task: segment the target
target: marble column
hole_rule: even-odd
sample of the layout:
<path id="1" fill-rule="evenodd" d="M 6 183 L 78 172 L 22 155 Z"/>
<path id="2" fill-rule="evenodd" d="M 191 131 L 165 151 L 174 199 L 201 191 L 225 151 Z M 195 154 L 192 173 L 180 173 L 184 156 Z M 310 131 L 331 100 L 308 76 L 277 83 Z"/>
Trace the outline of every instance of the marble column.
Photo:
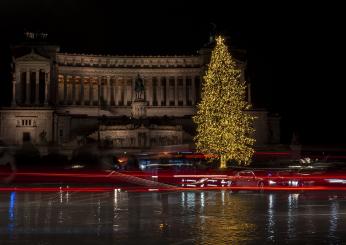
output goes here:
<path id="1" fill-rule="evenodd" d="M 82 75 L 80 78 L 80 104 L 83 105 L 85 104 L 84 91 L 84 81 L 85 79 Z"/>
<path id="2" fill-rule="evenodd" d="M 152 97 L 151 102 L 152 100 L 152 106 L 154 106 L 154 102 L 158 103 L 157 102 L 157 81 L 156 77 L 151 76 L 153 77 L 151 77 L 152 84 L 151 91 Z"/>
<path id="3" fill-rule="evenodd" d="M 169 106 L 170 99 L 169 96 L 170 98 L 169 93 L 169 77 L 165 77 L 166 92 L 166 101 L 165 105 L 168 106 Z"/>
<path id="4" fill-rule="evenodd" d="M 126 106 L 127 104 L 127 98 L 128 94 L 127 89 L 127 78 L 124 78 L 123 85 L 123 89 L 122 87 L 124 95 L 123 105 Z"/>
<path id="5" fill-rule="evenodd" d="M 102 77 L 98 77 L 98 90 L 97 101 L 97 105 L 101 105 L 102 85 Z"/>
<path id="6" fill-rule="evenodd" d="M 110 76 L 109 83 L 109 89 L 108 93 L 109 99 L 109 105 L 112 106 L 113 104 L 114 99 L 113 94 L 113 78 L 114 77 Z"/>
<path id="7" fill-rule="evenodd" d="M 76 78 L 74 75 L 72 78 L 72 105 L 75 105 L 76 103 Z"/>
<path id="8" fill-rule="evenodd" d="M 117 98 L 118 100 L 117 93 L 117 79 L 115 76 L 113 79 L 113 92 L 112 90 L 113 94 L 113 105 L 117 105 Z"/>
<path id="9" fill-rule="evenodd" d="M 131 90 L 132 94 L 132 100 L 133 102 L 136 98 L 135 85 L 136 77 L 134 77 L 136 76 L 132 77 L 132 86 Z"/>
<path id="10" fill-rule="evenodd" d="M 130 101 L 131 94 L 129 88 L 129 79 L 130 81 L 129 77 L 126 77 L 126 78 L 124 82 L 124 105 L 127 106 L 128 102 L 129 101 Z"/>
<path id="11" fill-rule="evenodd" d="M 107 88 L 106 92 L 107 90 L 106 100 L 106 104 L 109 105 L 110 105 L 111 97 L 111 87 L 110 80 L 110 76 L 107 76 Z"/>
<path id="12" fill-rule="evenodd" d="M 127 83 L 127 104 L 131 105 L 131 103 L 133 95 L 134 91 L 133 93 L 133 82 L 132 77 L 129 77 Z"/>
<path id="13" fill-rule="evenodd" d="M 18 69 L 16 72 L 16 74 L 14 80 L 16 81 L 15 96 L 16 94 L 15 100 L 16 104 L 19 100 L 21 104 L 23 102 L 22 93 L 21 94 L 22 88 L 22 81 L 21 83 L 22 77 L 22 72 Z M 19 89 L 21 90 L 18 90 Z"/>
<path id="14" fill-rule="evenodd" d="M 45 72 L 45 93 L 44 104 L 47 105 L 48 105 L 48 90 L 50 83 L 50 72 Z"/>
<path id="15" fill-rule="evenodd" d="M 175 106 L 178 106 L 178 81 L 177 77 L 172 78 L 174 79 L 174 102 Z"/>
<path id="16" fill-rule="evenodd" d="M 158 106 L 161 106 L 162 96 L 161 97 L 162 91 L 162 90 L 161 86 L 162 88 L 161 84 L 162 86 L 161 81 L 161 77 L 158 77 L 157 80 L 157 94 Z"/>
<path id="17" fill-rule="evenodd" d="M 35 74 L 36 74 L 35 81 L 35 104 L 38 105 L 39 103 L 39 76 L 40 70 L 38 69 L 36 69 Z"/>
<path id="18" fill-rule="evenodd" d="M 186 96 L 187 98 L 186 93 L 186 76 L 183 76 L 183 87 L 182 91 L 183 101 L 183 106 L 186 106 L 187 102 L 186 101 Z"/>
<path id="19" fill-rule="evenodd" d="M 251 102 L 251 83 L 248 83 L 247 86 L 247 93 L 248 91 L 247 96 L 248 98 L 247 99 L 249 104 L 251 104 L 252 100 Z"/>
<path id="20" fill-rule="evenodd" d="M 66 105 L 67 103 L 67 76 L 65 75 L 63 75 L 63 85 L 64 83 L 63 87 L 64 85 L 63 91 L 64 89 L 63 100 L 64 101 L 63 104 Z"/>
<path id="21" fill-rule="evenodd" d="M 152 106 L 152 78 L 147 77 L 145 80 L 146 84 L 145 85 L 146 97 L 146 101 L 147 101 L 149 106 Z"/>
<path id="22" fill-rule="evenodd" d="M 196 77 L 195 75 L 192 79 L 191 88 L 191 94 L 192 92 L 191 96 L 192 106 L 196 104 L 196 90 L 195 85 Z"/>
<path id="23" fill-rule="evenodd" d="M 122 90 L 120 83 L 123 81 L 119 79 L 116 81 L 116 94 L 117 100 L 116 98 L 117 102 L 116 100 L 116 105 L 121 105 L 121 98 L 122 100 L 121 92 L 122 94 L 121 88 Z"/>
<path id="24" fill-rule="evenodd" d="M 25 104 L 29 105 L 30 103 L 30 71 L 27 67 L 26 74 L 26 95 Z"/>
<path id="25" fill-rule="evenodd" d="M 91 77 L 89 77 L 89 105 L 92 106 L 94 101 L 93 100 L 93 78 Z"/>
<path id="26" fill-rule="evenodd" d="M 11 105 L 14 106 L 16 105 L 16 75 L 13 74 L 12 83 L 12 100 Z"/>

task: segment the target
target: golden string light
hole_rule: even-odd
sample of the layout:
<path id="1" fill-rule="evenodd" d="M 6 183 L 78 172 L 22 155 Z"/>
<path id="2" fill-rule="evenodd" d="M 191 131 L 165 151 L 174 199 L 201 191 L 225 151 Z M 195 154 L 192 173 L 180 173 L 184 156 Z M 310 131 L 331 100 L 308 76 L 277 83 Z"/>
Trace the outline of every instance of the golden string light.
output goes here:
<path id="1" fill-rule="evenodd" d="M 192 118 L 197 125 L 197 132 L 195 140 L 197 151 L 207 154 L 219 155 L 221 160 L 220 168 L 226 167 L 226 163 L 231 160 L 235 161 L 240 165 L 245 165 L 249 164 L 254 153 L 253 145 L 255 141 L 252 136 L 254 131 L 253 126 L 254 117 L 245 111 L 250 108 L 250 104 L 245 100 L 246 86 L 245 82 L 241 78 L 241 73 L 224 42 L 224 38 L 220 36 L 216 38 L 216 45 L 212 53 L 210 62 L 205 76 L 202 88 L 201 101 L 197 107 L 197 114 Z"/>

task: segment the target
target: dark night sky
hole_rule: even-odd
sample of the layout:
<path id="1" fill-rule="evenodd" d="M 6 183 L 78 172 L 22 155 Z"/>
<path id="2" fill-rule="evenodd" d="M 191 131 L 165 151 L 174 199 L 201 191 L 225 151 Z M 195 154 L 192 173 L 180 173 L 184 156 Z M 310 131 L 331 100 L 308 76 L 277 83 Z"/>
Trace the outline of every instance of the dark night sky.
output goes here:
<path id="1" fill-rule="evenodd" d="M 62 51 L 73 52 L 116 54 L 187 54 L 196 52 L 207 40 L 211 27 L 210 22 L 216 23 L 218 30 L 229 35 L 233 47 L 247 49 L 248 70 L 253 89 L 254 103 L 256 107 L 265 107 L 282 115 L 283 143 L 289 142 L 293 130 L 299 132 L 302 143 L 329 144 L 344 144 L 346 135 L 346 121 L 343 116 L 345 105 L 343 66 L 345 40 L 342 34 L 345 22 L 341 6 L 310 1 L 304 4 L 292 1 L 276 1 L 264 3 L 253 3 L 242 1 L 125 1 L 116 1 L 30 0 L 1 0 L 0 5 L 1 83 L 8 84 L 1 89 L 2 101 L 7 99 L 9 91 L 8 59 L 9 53 L 8 48 L 25 29 L 49 32 L 50 40 L 60 45 Z"/>

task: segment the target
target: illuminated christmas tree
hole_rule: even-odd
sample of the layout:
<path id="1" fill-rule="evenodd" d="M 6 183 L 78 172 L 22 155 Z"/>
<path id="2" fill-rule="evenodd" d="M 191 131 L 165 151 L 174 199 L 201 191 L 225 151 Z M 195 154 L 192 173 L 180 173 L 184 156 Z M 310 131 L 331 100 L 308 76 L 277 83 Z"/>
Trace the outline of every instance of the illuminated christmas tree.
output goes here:
<path id="1" fill-rule="evenodd" d="M 236 162 L 240 165 L 246 165 L 250 163 L 254 152 L 253 146 L 255 141 L 252 137 L 254 130 L 252 126 L 254 119 L 246 110 L 250 109 L 250 104 L 246 100 L 246 84 L 241 78 L 241 71 L 230 54 L 223 38 L 220 36 L 216 38 L 216 45 L 212 53 L 211 59 L 205 76 L 202 88 L 202 99 L 197 108 L 197 114 L 193 117 L 194 121 L 197 125 L 197 133 L 195 140 L 197 151 L 206 154 L 210 154 L 214 157 L 220 156 L 220 167 L 225 169 L 227 161 L 232 160 Z"/>

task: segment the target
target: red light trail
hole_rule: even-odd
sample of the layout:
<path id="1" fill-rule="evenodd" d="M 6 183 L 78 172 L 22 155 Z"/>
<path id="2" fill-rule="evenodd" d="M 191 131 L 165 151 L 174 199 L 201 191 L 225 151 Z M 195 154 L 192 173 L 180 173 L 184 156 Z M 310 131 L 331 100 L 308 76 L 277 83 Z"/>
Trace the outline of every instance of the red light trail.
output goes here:
<path id="1" fill-rule="evenodd" d="M 228 191 L 286 191 L 292 192 L 303 191 L 346 191 L 346 187 L 326 186 L 297 187 L 253 187 L 249 186 L 237 187 L 186 187 L 164 188 L 158 188 L 136 187 L 101 187 L 95 186 L 93 187 L 0 187 L 0 192 L 14 192 L 12 191 L 21 192 L 110 192 L 116 190 L 131 192 L 161 192 L 184 191 L 219 191 L 223 190 Z"/>
<path id="2" fill-rule="evenodd" d="M 11 184 L 14 186 L 4 186 L 0 187 L 0 191 L 17 191 L 22 192 L 26 191 L 45 192 L 70 191 L 71 192 L 103 192 L 112 191 L 119 188 L 124 191 L 138 192 L 149 191 L 182 191 L 205 190 L 258 191 L 324 191 L 329 190 L 346 191 L 346 172 L 328 172 L 330 173 L 319 172 L 305 175 L 298 172 L 284 172 L 283 176 L 278 175 L 283 171 L 266 171 L 264 176 L 257 176 L 250 181 L 266 181 L 266 183 L 273 181 L 272 185 L 267 184 L 261 187 L 254 183 L 250 184 L 232 185 L 225 181 L 243 181 L 249 178 L 235 175 L 235 171 L 220 172 L 202 171 L 197 174 L 187 171 L 184 173 L 168 172 L 146 173 L 138 171 L 128 171 L 118 172 L 114 171 L 104 172 L 76 172 L 72 173 L 60 172 L 17 172 L 15 175 L 17 179 Z M 57 182 L 57 179 L 59 182 L 84 183 L 86 180 L 96 186 L 70 187 L 45 187 L 45 183 Z M 41 187 L 28 187 L 21 185 L 21 181 L 33 183 L 43 183 Z M 286 184 L 293 181 L 314 181 L 313 183 L 300 185 L 297 184 L 291 185 Z M 108 184 L 108 186 L 97 186 L 97 183 Z M 6 175 L 2 172 L 1 175 Z"/>

